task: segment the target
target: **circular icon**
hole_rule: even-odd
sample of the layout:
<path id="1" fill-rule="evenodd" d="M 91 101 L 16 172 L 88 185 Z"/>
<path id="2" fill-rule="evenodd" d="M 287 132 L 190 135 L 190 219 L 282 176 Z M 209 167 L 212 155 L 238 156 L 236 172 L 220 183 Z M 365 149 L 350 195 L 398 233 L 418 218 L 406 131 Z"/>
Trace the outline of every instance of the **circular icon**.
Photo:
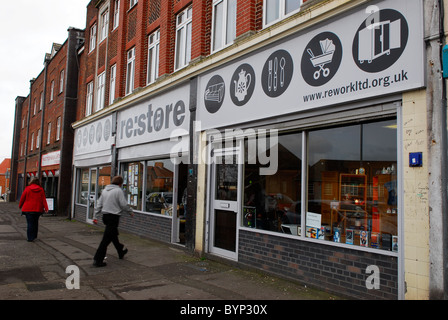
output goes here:
<path id="1" fill-rule="evenodd" d="M 100 121 L 97 126 L 96 133 L 96 139 L 97 143 L 100 143 L 101 142 L 103 129 L 102 128 L 102 124 Z"/>
<path id="2" fill-rule="evenodd" d="M 87 128 L 85 128 L 83 134 L 83 145 L 85 146 L 87 145 L 88 137 L 88 132 Z"/>
<path id="3" fill-rule="evenodd" d="M 352 48 L 354 61 L 360 69 L 366 72 L 373 73 L 384 71 L 393 65 L 400 58 L 406 47 L 409 36 L 409 28 L 406 19 L 400 12 L 390 9 L 385 9 L 374 13 L 363 22 L 357 31 L 354 39 Z"/>
<path id="4" fill-rule="evenodd" d="M 331 32 L 323 32 L 313 38 L 308 44 L 302 56 L 301 66 L 303 78 L 310 86 L 321 86 L 329 82 L 337 72 L 341 64 L 343 52 L 341 42 L 338 36 Z"/>
<path id="5" fill-rule="evenodd" d="M 294 65 L 293 60 L 291 56 L 288 51 L 282 50 L 278 50 L 271 55 L 266 62 L 263 69 L 262 76 L 262 86 L 264 91 L 268 96 L 273 98 L 278 97 L 284 93 L 290 85 L 293 75 L 294 69 Z"/>
<path id="6" fill-rule="evenodd" d="M 111 135 L 111 122 L 108 118 L 105 123 L 104 133 L 104 137 L 105 141 L 109 141 L 108 140 Z"/>
<path id="7" fill-rule="evenodd" d="M 93 125 L 90 127 L 89 138 L 89 143 L 92 145 L 94 143 L 95 137 L 95 127 Z"/>
<path id="8" fill-rule="evenodd" d="M 221 107 L 223 103 L 225 95 L 225 84 L 223 79 L 220 75 L 215 75 L 208 82 L 204 96 L 204 101 L 206 109 L 211 113 L 216 113 Z"/>
<path id="9" fill-rule="evenodd" d="M 242 64 L 244 65 L 239 66 L 233 75 L 230 86 L 230 92 L 231 98 L 234 104 L 238 106 L 242 106 L 248 102 L 251 98 L 253 94 L 255 86 L 256 79 L 255 78 L 255 72 L 251 65 L 247 64 Z"/>

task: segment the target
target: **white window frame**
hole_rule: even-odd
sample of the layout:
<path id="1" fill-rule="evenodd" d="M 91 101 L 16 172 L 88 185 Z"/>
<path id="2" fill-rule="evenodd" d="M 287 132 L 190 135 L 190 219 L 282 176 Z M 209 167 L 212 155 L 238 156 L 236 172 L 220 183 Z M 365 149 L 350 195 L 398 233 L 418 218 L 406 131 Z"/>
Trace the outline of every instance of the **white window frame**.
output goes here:
<path id="1" fill-rule="evenodd" d="M 118 28 L 120 20 L 120 0 L 114 0 L 114 14 L 113 29 L 114 31 L 117 27 Z"/>
<path id="2" fill-rule="evenodd" d="M 64 90 L 65 74 L 65 70 L 62 70 L 60 74 L 60 80 L 59 93 L 62 93 Z"/>
<path id="3" fill-rule="evenodd" d="M 44 100 L 44 96 L 43 92 L 41 92 L 40 97 L 40 103 L 39 110 L 42 110 L 43 108 Z"/>
<path id="4" fill-rule="evenodd" d="M 126 95 L 127 95 L 131 94 L 134 90 L 135 80 L 135 47 L 134 47 L 127 52 L 127 57 L 126 78 Z"/>
<path id="5" fill-rule="evenodd" d="M 99 39 L 99 43 L 100 43 L 105 40 L 108 36 L 109 22 L 109 8 L 107 8 L 101 13 L 100 20 L 100 24 L 101 22 L 100 28 Z"/>
<path id="6" fill-rule="evenodd" d="M 33 113 L 33 115 L 36 115 L 37 111 L 37 102 L 35 98 L 34 102 Z"/>
<path id="7" fill-rule="evenodd" d="M 51 135 L 52 123 L 50 122 L 48 123 L 47 138 L 47 145 L 49 145 L 51 141 Z"/>
<path id="8" fill-rule="evenodd" d="M 212 42 L 212 52 L 215 52 L 233 44 L 236 37 L 236 31 L 237 9 L 237 0 L 214 0 L 213 5 Z M 220 17 L 217 16 L 217 8 L 222 4 L 222 16 Z M 216 23 L 218 20 L 216 19 L 221 19 L 222 25 L 217 28 Z M 228 30 L 229 23 L 234 23 L 232 30 Z M 234 13 L 228 10 L 230 8 L 234 8 Z M 232 33 L 229 38 L 229 31 Z M 219 37 L 216 36 L 219 31 Z M 234 6 L 228 7 L 233 4 Z"/>
<path id="9" fill-rule="evenodd" d="M 114 65 L 111 67 L 110 74 L 110 80 L 109 99 L 109 105 L 111 105 L 113 104 L 115 99 L 116 81 L 116 69 L 117 69 L 116 65 Z"/>
<path id="10" fill-rule="evenodd" d="M 106 72 L 102 72 L 97 78 L 97 98 L 96 111 L 102 110 L 105 106 L 105 97 L 106 77 Z"/>
<path id="11" fill-rule="evenodd" d="M 61 123 L 61 117 L 58 117 L 57 120 L 56 136 L 56 141 L 59 141 L 60 139 Z"/>
<path id="12" fill-rule="evenodd" d="M 138 0 L 130 0 L 130 9 L 135 6 L 138 2 Z"/>
<path id="13" fill-rule="evenodd" d="M 175 71 L 183 68 L 187 66 L 191 60 L 192 34 L 192 6 L 190 6 L 184 10 L 177 15 L 176 16 L 176 33 L 175 56 Z M 178 36 L 181 35 L 181 37 Z"/>
<path id="14" fill-rule="evenodd" d="M 95 23 L 90 29 L 90 36 L 89 49 L 89 53 L 95 50 L 96 46 L 97 30 L 97 24 Z"/>
<path id="15" fill-rule="evenodd" d="M 90 116 L 92 114 L 93 106 L 93 81 L 87 84 L 86 105 L 86 116 Z"/>
<path id="16" fill-rule="evenodd" d="M 264 0 L 263 7 L 263 26 L 266 27 L 270 26 L 300 11 L 300 8 L 303 3 L 303 0 L 299 0 L 300 2 L 299 9 L 294 10 L 288 13 L 284 12 L 286 11 L 286 1 L 288 0 Z M 277 15 L 278 13 L 278 15 L 277 19 L 275 19 L 269 22 L 267 20 L 268 7 L 267 2 L 269 1 L 279 1 L 279 5 Z"/>
<path id="17" fill-rule="evenodd" d="M 50 101 L 51 103 L 54 99 L 54 92 L 55 86 L 55 82 L 54 79 L 51 83 L 50 96 Z"/>
<path id="18" fill-rule="evenodd" d="M 36 139 L 36 150 L 39 149 L 40 139 L 41 133 L 41 129 L 38 129 Z"/>
<path id="19" fill-rule="evenodd" d="M 148 59 L 147 82 L 148 85 L 154 82 L 159 76 L 159 67 L 160 33 L 160 29 L 151 34 L 148 38 Z"/>
<path id="20" fill-rule="evenodd" d="M 31 145 L 30 143 L 31 147 L 30 151 L 33 151 L 34 149 L 34 135 L 35 137 L 34 131 L 31 136 Z"/>

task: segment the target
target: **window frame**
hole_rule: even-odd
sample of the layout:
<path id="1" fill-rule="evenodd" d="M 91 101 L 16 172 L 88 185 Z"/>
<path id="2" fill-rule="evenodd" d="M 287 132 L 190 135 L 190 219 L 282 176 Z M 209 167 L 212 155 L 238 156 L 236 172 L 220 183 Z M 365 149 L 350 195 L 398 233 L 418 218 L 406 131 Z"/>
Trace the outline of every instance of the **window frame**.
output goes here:
<path id="1" fill-rule="evenodd" d="M 94 82 L 92 81 L 87 84 L 86 103 L 86 109 L 85 114 L 86 116 L 90 116 L 92 114 L 93 110 L 93 86 Z"/>
<path id="2" fill-rule="evenodd" d="M 90 31 L 89 49 L 89 53 L 93 52 L 96 48 L 97 34 L 97 25 L 95 22 L 95 24 L 91 26 Z"/>
<path id="3" fill-rule="evenodd" d="M 192 4 L 188 7 L 176 15 L 176 29 L 175 52 L 175 56 L 174 67 L 175 71 L 177 71 L 188 66 L 191 60 L 192 34 L 192 23 L 193 9 Z M 181 32 L 181 39 L 179 39 L 179 32 Z M 179 22 L 179 18 L 182 18 L 181 22 Z M 190 42 L 188 45 L 188 37 Z M 179 52 L 178 50 L 182 50 Z"/>
<path id="4" fill-rule="evenodd" d="M 110 79 L 109 98 L 109 105 L 111 105 L 113 104 L 115 99 L 116 81 L 116 71 L 117 67 L 116 64 L 112 66 L 110 70 Z"/>
<path id="5" fill-rule="evenodd" d="M 47 134 L 47 144 L 48 146 L 51 142 L 51 137 L 52 123 L 50 122 L 48 123 Z"/>
<path id="6" fill-rule="evenodd" d="M 97 101 L 95 108 L 95 112 L 97 112 L 105 108 L 105 97 L 106 77 L 106 73 L 104 70 L 104 72 L 97 76 Z"/>
<path id="7" fill-rule="evenodd" d="M 138 0 L 130 0 L 130 9 L 134 7 L 138 2 Z"/>
<path id="8" fill-rule="evenodd" d="M 114 0 L 114 11 L 113 20 L 114 18 L 113 25 L 113 30 L 117 29 L 119 27 L 120 17 L 120 0 Z"/>
<path id="9" fill-rule="evenodd" d="M 126 77 L 126 81 L 125 94 L 126 96 L 132 94 L 135 88 L 135 47 L 134 47 L 127 52 Z"/>
<path id="10" fill-rule="evenodd" d="M 270 22 L 267 22 L 267 12 L 268 14 L 267 0 L 265 0 L 263 4 L 263 28 L 265 28 L 271 26 L 300 11 L 301 7 L 303 3 L 303 0 L 299 0 L 300 2 L 299 9 L 294 10 L 289 13 L 285 13 L 286 7 L 286 1 L 288 0 L 279 0 L 278 17 Z"/>
<path id="11" fill-rule="evenodd" d="M 60 140 L 61 124 L 61 118 L 60 115 L 57 119 L 56 135 L 56 139 L 54 140 L 58 141 Z"/>
<path id="12" fill-rule="evenodd" d="M 109 32 L 109 12 L 110 14 L 108 6 L 107 8 L 103 10 L 100 16 L 99 44 L 100 43 L 107 39 Z"/>
<path id="13" fill-rule="evenodd" d="M 212 35 L 211 52 L 213 53 L 221 50 L 233 44 L 236 37 L 237 8 L 238 8 L 237 0 L 214 0 L 212 7 Z M 232 40 L 228 40 L 228 26 L 229 22 L 233 22 L 229 20 L 229 3 L 232 2 L 235 4 L 235 14 L 234 21 L 235 24 L 234 29 L 235 33 Z M 223 5 L 222 20 L 221 32 L 220 36 L 221 42 L 217 47 L 216 38 L 216 30 L 220 28 L 216 28 L 216 22 L 215 24 L 217 18 L 216 13 L 216 8 L 221 4 Z"/>
<path id="14" fill-rule="evenodd" d="M 65 75 L 65 70 L 62 70 L 60 74 L 60 80 L 59 89 L 59 93 L 62 93 L 64 91 Z"/>
<path id="15" fill-rule="evenodd" d="M 51 103 L 54 99 L 54 96 L 55 82 L 53 79 L 51 83 L 50 94 L 50 101 Z"/>
<path id="16" fill-rule="evenodd" d="M 147 85 L 155 82 L 159 76 L 159 65 L 160 43 L 160 28 L 148 36 L 148 60 L 147 81 Z M 155 54 L 151 54 L 152 51 Z"/>

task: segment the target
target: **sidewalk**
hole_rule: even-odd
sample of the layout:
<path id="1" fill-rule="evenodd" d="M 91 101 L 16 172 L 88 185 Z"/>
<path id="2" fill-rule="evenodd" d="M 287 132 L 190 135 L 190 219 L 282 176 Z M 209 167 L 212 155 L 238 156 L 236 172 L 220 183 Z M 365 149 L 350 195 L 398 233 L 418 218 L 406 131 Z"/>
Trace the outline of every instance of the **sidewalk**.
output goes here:
<path id="1" fill-rule="evenodd" d="M 125 233 L 120 233 L 120 241 L 125 244 L 129 251 L 124 260 L 119 260 L 115 250 L 111 244 L 108 251 L 107 266 L 103 268 L 92 267 L 93 257 L 102 236 L 102 228 L 68 220 L 63 217 L 43 216 L 40 220 L 38 239 L 33 243 L 26 242 L 26 220 L 15 203 L 0 203 L 0 300 L 188 300 L 202 301 L 221 300 L 258 300 L 333 300 L 338 298 L 327 293 L 311 289 L 299 284 L 266 275 L 256 271 L 243 270 L 219 262 L 198 259 L 180 247 L 168 245 Z M 66 280 L 75 273 L 65 273 L 68 266 L 79 267 L 79 289 L 67 289 Z"/>

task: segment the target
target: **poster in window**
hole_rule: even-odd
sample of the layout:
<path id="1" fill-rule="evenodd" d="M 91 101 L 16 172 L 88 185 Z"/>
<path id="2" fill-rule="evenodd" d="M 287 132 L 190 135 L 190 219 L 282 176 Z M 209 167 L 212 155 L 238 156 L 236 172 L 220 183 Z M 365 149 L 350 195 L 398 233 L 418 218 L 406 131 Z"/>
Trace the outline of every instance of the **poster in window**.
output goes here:
<path id="1" fill-rule="evenodd" d="M 368 231 L 362 230 L 360 233 L 360 245 L 364 247 L 368 247 Z"/>
<path id="2" fill-rule="evenodd" d="M 354 230 L 352 229 L 347 229 L 346 232 L 346 243 L 349 244 L 353 244 L 354 242 Z"/>

